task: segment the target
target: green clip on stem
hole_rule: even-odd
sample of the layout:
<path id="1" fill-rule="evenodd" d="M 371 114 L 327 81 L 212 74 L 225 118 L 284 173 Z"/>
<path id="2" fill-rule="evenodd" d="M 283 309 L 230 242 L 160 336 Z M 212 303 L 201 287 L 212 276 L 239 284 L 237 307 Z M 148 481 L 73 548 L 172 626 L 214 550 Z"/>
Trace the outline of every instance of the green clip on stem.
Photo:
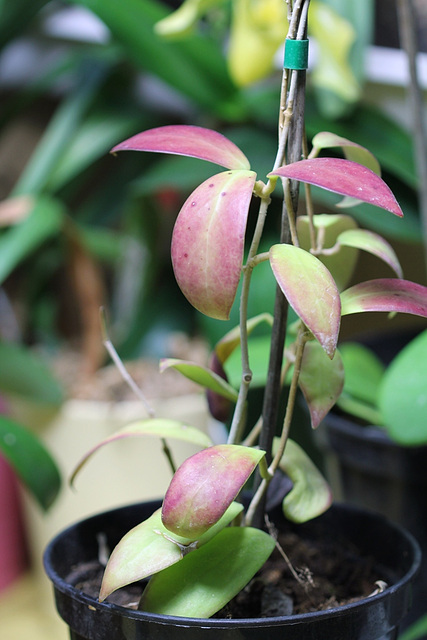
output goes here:
<path id="1" fill-rule="evenodd" d="M 299 70 L 305 70 L 308 66 L 308 46 L 309 42 L 308 39 L 300 40 L 295 40 L 287 38 L 285 42 L 284 67 L 288 69 Z"/>

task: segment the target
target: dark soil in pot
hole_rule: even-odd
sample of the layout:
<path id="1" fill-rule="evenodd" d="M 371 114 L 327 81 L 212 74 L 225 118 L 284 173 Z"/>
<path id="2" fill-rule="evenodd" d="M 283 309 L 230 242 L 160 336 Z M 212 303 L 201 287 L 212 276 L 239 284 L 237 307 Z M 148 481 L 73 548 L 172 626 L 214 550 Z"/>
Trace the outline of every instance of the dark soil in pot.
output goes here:
<path id="1" fill-rule="evenodd" d="M 335 506 L 315 522 L 282 531 L 282 544 L 291 558 L 294 569 L 300 572 L 300 582 L 293 577 L 285 580 L 285 591 L 292 586 L 293 593 L 284 594 L 295 610 L 291 615 L 277 616 L 273 606 L 272 617 L 263 617 L 259 596 L 267 575 L 269 596 L 277 599 L 278 588 L 283 595 L 281 573 L 274 564 L 267 563 L 264 575 L 258 576 L 243 594 L 249 600 L 250 618 L 241 597 L 223 612 L 224 618 L 202 620 L 155 615 L 126 608 L 111 602 L 100 604 L 95 597 L 86 594 L 70 584 L 70 580 L 79 583 L 80 577 L 75 574 L 75 566 L 86 563 L 86 568 L 93 568 L 98 552 L 99 533 L 107 535 L 108 546 L 112 547 L 128 529 L 136 524 L 158 505 L 154 503 L 146 503 L 96 516 L 74 526 L 58 536 L 47 549 L 45 559 L 47 573 L 54 583 L 58 611 L 70 627 L 72 640 L 144 640 L 148 639 L 175 640 L 204 640 L 211 637 L 217 640 L 254 640 L 266 635 L 271 640 L 300 640 L 391 640 L 396 637 L 398 626 L 410 606 L 411 586 L 419 561 L 419 551 L 411 536 L 378 516 L 347 507 Z M 326 591 L 326 601 L 320 606 L 325 609 L 302 613 L 308 606 L 299 604 L 299 596 L 295 596 L 295 585 L 303 592 L 301 602 L 306 601 L 309 592 L 313 601 L 315 591 L 309 583 L 317 581 Z M 389 586 L 384 592 L 371 595 L 377 580 L 385 580 Z M 331 571 L 327 581 L 317 563 L 325 557 Z M 336 553 L 341 539 L 345 539 L 344 552 L 348 565 Z M 290 540 L 297 541 L 295 553 L 304 555 L 293 556 Z M 309 609 L 318 609 L 318 604 L 311 602 Z M 342 593 L 350 585 L 350 595 Z M 318 547 L 315 540 L 321 540 L 323 547 Z M 241 619 L 227 618 L 236 615 Z M 277 524 L 274 514 L 271 519 Z"/>
<path id="2" fill-rule="evenodd" d="M 322 445 L 327 463 L 328 474 L 334 493 L 340 499 L 358 506 L 375 510 L 408 529 L 419 542 L 423 555 L 421 570 L 414 589 L 414 603 L 407 620 L 408 624 L 423 615 L 427 609 L 427 482 L 427 447 L 403 447 L 392 441 L 382 428 L 374 426 L 363 426 L 337 413 L 330 413 L 321 429 Z"/>

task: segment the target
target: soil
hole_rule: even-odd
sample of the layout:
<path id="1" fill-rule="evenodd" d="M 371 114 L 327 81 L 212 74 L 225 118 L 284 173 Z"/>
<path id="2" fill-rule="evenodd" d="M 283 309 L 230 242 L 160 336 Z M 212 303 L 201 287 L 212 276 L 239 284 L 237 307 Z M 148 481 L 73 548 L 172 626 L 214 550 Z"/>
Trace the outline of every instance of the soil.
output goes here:
<path id="1" fill-rule="evenodd" d="M 275 551 L 262 569 L 241 593 L 213 617 L 235 619 L 297 614 L 328 609 L 363 599 L 379 589 L 377 582 L 385 578 L 374 565 L 372 558 L 360 556 L 359 551 L 345 540 L 331 539 L 304 539 L 292 532 L 279 536 L 279 545 L 288 557 L 286 561 L 279 551 Z M 102 578 L 103 567 L 95 561 L 77 567 L 67 578 L 68 582 L 97 600 Z M 106 600 L 131 609 L 136 609 L 145 584 L 138 583 L 118 590 Z"/>

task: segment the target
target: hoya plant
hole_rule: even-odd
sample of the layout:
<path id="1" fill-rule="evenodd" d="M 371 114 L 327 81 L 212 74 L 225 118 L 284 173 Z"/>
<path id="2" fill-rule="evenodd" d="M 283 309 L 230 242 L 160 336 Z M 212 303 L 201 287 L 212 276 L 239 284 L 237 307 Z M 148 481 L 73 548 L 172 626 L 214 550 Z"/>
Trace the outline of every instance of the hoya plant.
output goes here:
<path id="1" fill-rule="evenodd" d="M 344 367 L 337 345 L 342 318 L 350 314 L 374 311 L 401 312 L 427 317 L 427 288 L 403 279 L 399 262 L 391 246 L 377 234 L 360 228 L 342 210 L 360 201 L 380 208 L 400 217 L 404 214 L 390 189 L 380 176 L 379 164 L 368 150 L 351 141 L 327 132 L 316 134 L 309 147 L 304 134 L 304 84 L 307 55 L 306 31 L 308 2 L 294 2 L 289 17 L 281 98 L 277 155 L 267 176 L 257 176 L 244 152 L 222 134 L 206 128 L 181 124 L 146 130 L 115 146 L 111 152 L 135 151 L 174 154 L 196 158 L 222 167 L 192 192 L 178 213 L 171 240 L 171 258 L 177 283 L 190 304 L 201 313 L 221 321 L 227 320 L 239 289 L 240 323 L 219 341 L 206 368 L 187 361 L 163 359 L 161 369 L 173 367 L 208 390 L 209 405 L 215 415 L 233 408 L 227 443 L 214 444 L 194 427 L 154 415 L 124 428 L 92 449 L 79 464 L 74 475 L 101 446 L 126 437 L 155 435 L 162 440 L 174 473 L 160 510 L 127 533 L 112 552 L 105 571 L 99 599 L 126 585 L 149 577 L 139 608 L 155 613 L 204 618 L 214 615 L 249 582 L 269 557 L 276 543 L 264 526 L 264 507 L 267 493 L 275 474 L 287 474 L 293 486 L 281 499 L 285 518 L 302 523 L 323 513 L 331 503 L 331 493 L 325 480 L 298 444 L 289 435 L 298 389 L 302 391 L 309 409 L 312 427 L 316 428 L 340 396 L 344 381 Z M 249 346 L 253 332 L 263 324 L 270 332 L 270 354 L 261 416 L 248 420 L 248 394 L 253 378 Z M 272 282 L 278 284 L 274 314 L 267 312 L 248 318 L 252 274 L 263 262 L 270 265 Z M 358 251 L 370 252 L 389 265 L 394 277 L 370 280 L 348 287 Z M 273 197 L 284 200 L 277 241 L 265 251 L 263 231 Z M 337 213 L 315 213 L 310 189 L 311 185 L 342 195 Z M 197 443 L 202 449 L 176 469 L 166 443 L 171 437 Z M 241 354 L 241 374 L 238 389 L 230 382 L 226 369 L 230 358 L 238 349 Z M 254 473 L 254 480 L 250 503 L 244 509 L 238 496 Z M 304 213 L 299 208 L 299 185 L 304 185 Z M 287 386 L 286 407 L 283 416 L 278 404 Z M 342 153 L 343 157 L 327 157 L 330 148 Z M 288 307 L 297 319 L 288 323 Z"/>

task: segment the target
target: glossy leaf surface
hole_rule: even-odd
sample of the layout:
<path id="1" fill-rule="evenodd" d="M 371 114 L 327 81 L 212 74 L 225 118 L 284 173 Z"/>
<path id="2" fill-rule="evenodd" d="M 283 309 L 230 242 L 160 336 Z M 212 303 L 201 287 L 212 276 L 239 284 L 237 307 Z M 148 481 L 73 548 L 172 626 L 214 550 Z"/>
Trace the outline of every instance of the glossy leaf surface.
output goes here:
<path id="1" fill-rule="evenodd" d="M 331 506 L 332 498 L 330 487 L 318 469 L 300 446 L 292 440 L 288 439 L 285 452 L 280 463 L 280 469 L 289 476 L 293 483 L 293 488 L 285 497 L 282 504 L 284 514 L 290 521 L 301 523 L 312 519 L 324 513 Z M 279 439 L 275 438 L 273 445 L 273 453 L 277 448 Z"/>
<path id="2" fill-rule="evenodd" d="M 217 445 L 199 452 L 184 461 L 173 477 L 166 494 L 162 509 L 162 520 L 167 529 L 179 535 L 190 538 L 196 539 L 216 523 L 236 497 L 254 470 L 261 458 L 265 455 L 264 451 L 237 445 Z"/>
<path id="3" fill-rule="evenodd" d="M 297 162 L 281 167 L 270 174 L 286 178 L 299 180 L 345 196 L 351 197 L 387 210 L 398 216 L 404 216 L 395 197 L 384 181 L 372 171 L 364 166 L 346 159 L 334 158 L 315 158 Z"/>
<path id="4" fill-rule="evenodd" d="M 340 395 L 343 388 L 344 380 L 344 370 L 340 354 L 336 350 L 332 360 L 328 357 L 317 342 L 308 342 L 305 346 L 301 368 L 299 384 L 309 408 L 312 428 L 316 428 L 334 405 Z"/>
<path id="5" fill-rule="evenodd" d="M 172 261 L 176 279 L 182 291 L 192 305 L 207 316 L 224 320 L 228 319 L 231 308 L 234 301 L 241 274 L 247 217 L 256 176 L 254 172 L 240 170 L 220 173 L 207 180 L 195 190 L 182 207 L 174 227 L 171 251 Z"/>
<path id="6" fill-rule="evenodd" d="M 152 575 L 179 561 L 184 557 L 186 549 L 194 540 L 171 534 L 164 526 L 161 520 L 161 510 L 159 509 L 152 516 L 129 531 L 120 541 L 113 551 L 106 567 L 104 574 L 99 597 L 101 602 L 117 589 Z M 221 519 L 198 540 L 197 547 L 206 544 L 215 535 L 232 521 L 243 509 L 243 505 L 233 502 Z"/>
<path id="7" fill-rule="evenodd" d="M 241 169 L 246 170 L 250 169 L 249 161 L 240 149 L 223 135 L 213 130 L 190 125 L 169 125 L 148 130 L 135 135 L 114 147 L 110 152 L 114 153 L 125 150 L 141 151 L 162 153 L 194 157 L 214 163 L 229 169 L 237 170 Z"/>
<path id="8" fill-rule="evenodd" d="M 177 370 L 189 379 L 206 388 L 211 390 L 232 401 L 236 401 L 238 395 L 235 389 L 230 385 L 225 380 L 210 369 L 192 362 L 175 359 L 162 359 L 160 363 L 160 370 L 162 372 L 168 368 L 173 368 Z"/>
<path id="9" fill-rule="evenodd" d="M 277 282 L 294 310 L 321 344 L 328 356 L 332 358 L 336 347 L 340 324 L 340 296 L 335 283 L 330 273 L 318 259 L 308 252 L 292 245 L 282 244 L 272 246 L 270 253 L 270 263 Z"/>
<path id="10" fill-rule="evenodd" d="M 410 342 L 396 357 L 387 369 L 382 381 L 379 396 L 379 406 L 388 433 L 393 440 L 404 446 L 418 446 L 427 444 L 427 329 Z"/>
<path id="11" fill-rule="evenodd" d="M 399 279 L 376 279 L 358 284 L 341 293 L 342 315 L 364 312 L 373 311 L 398 312 L 427 317 L 427 287 L 413 282 Z"/>
<path id="12" fill-rule="evenodd" d="M 104 446 L 118 440 L 133 437 L 153 437 L 178 440 L 191 443 L 203 447 L 209 447 L 212 443 L 209 437 L 204 433 L 198 429 L 176 420 L 168 419 L 155 418 L 153 419 L 142 420 L 123 427 L 96 445 L 89 451 L 85 455 L 75 468 L 70 479 L 72 485 L 77 475 L 88 460 L 94 453 Z"/>
<path id="13" fill-rule="evenodd" d="M 9 462 L 22 482 L 32 495 L 42 509 L 47 510 L 52 505 L 60 490 L 61 484 L 61 477 L 55 462 L 41 442 L 27 429 L 7 417 L 0 415 L 0 450 Z"/>
<path id="14" fill-rule="evenodd" d="M 249 527 L 231 527 L 223 530 L 207 544 L 189 554 L 180 562 L 153 576 L 143 594 L 140 608 L 153 613 L 187 617 L 208 618 L 218 611 L 244 588 L 269 557 L 275 546 L 273 538 L 263 531 Z"/>
<path id="15" fill-rule="evenodd" d="M 391 246 L 386 240 L 376 233 L 363 229 L 355 229 L 345 231 L 338 236 L 338 243 L 342 246 L 351 247 L 364 250 L 378 257 L 390 266 L 399 278 L 403 277 L 402 269 L 396 254 Z"/>

